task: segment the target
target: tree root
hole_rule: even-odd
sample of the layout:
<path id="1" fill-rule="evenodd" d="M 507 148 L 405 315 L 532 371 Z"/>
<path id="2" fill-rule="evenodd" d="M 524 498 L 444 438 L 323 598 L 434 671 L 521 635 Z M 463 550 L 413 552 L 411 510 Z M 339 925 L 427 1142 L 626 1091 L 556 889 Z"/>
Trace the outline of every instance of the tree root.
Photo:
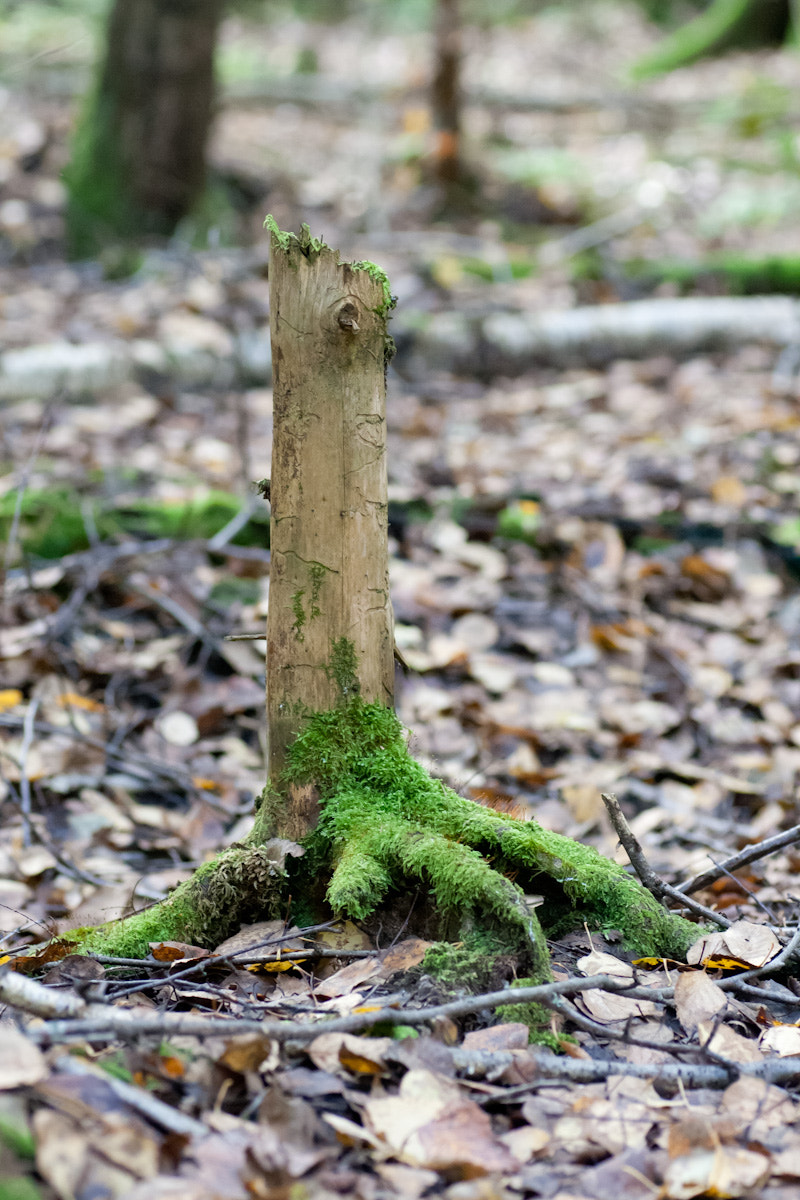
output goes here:
<path id="1" fill-rule="evenodd" d="M 550 978 L 548 951 L 542 926 L 524 891 L 546 892 L 544 916 L 549 928 L 581 925 L 620 932 L 626 946 L 640 955 L 683 958 L 699 927 L 668 911 L 623 868 L 576 841 L 543 829 L 536 821 L 520 821 L 465 799 L 432 778 L 409 753 L 404 730 L 391 710 L 354 698 L 329 711 L 311 715 L 289 751 L 287 768 L 277 790 L 268 788 L 247 844 L 231 847 L 199 870 L 165 901 L 124 920 L 67 935 L 85 950 L 130 957 L 144 956 L 153 941 L 178 939 L 212 948 L 245 922 L 283 913 L 289 884 L 295 898 L 312 891 L 320 879 L 328 879 L 327 900 L 334 912 L 360 921 L 416 884 L 428 889 L 443 929 L 457 927 L 459 938 L 516 955 L 521 973 L 540 983 Z M 305 841 L 305 856 L 285 869 L 287 855 L 301 853 L 292 843 L 271 838 L 272 801 L 283 788 L 314 785 L 322 812 L 317 827 Z"/>

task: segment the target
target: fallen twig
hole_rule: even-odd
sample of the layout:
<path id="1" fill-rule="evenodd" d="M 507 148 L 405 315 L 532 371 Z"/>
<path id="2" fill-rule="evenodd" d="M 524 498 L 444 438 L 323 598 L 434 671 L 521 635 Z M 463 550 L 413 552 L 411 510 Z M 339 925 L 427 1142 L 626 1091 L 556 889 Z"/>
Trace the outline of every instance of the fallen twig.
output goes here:
<path id="1" fill-rule="evenodd" d="M 152 1122 L 169 1132 L 190 1137 L 203 1137 L 208 1135 L 209 1129 L 204 1124 L 161 1100 L 143 1087 L 138 1087 L 116 1078 L 107 1072 L 69 1056 L 56 1059 L 55 1066 L 60 1073 L 98 1078 L 115 1093 L 118 1098 Z"/>
<path id="2" fill-rule="evenodd" d="M 750 846 L 691 879 L 676 889 L 680 893 L 691 894 L 707 887 L 726 874 L 760 859 L 774 852 L 800 841 L 800 825 L 794 825 L 788 830 Z"/>
<path id="3" fill-rule="evenodd" d="M 615 794 L 606 793 L 601 796 L 615 831 L 644 887 L 661 901 L 666 897 L 678 901 L 696 915 L 712 921 L 723 929 L 730 928 L 732 923 L 729 919 L 692 900 L 684 894 L 661 879 L 650 866 L 638 841 L 628 825 Z"/>
<path id="4" fill-rule="evenodd" d="M 384 1007 L 339 1018 L 328 1018 L 313 1022 L 267 1021 L 256 1019 L 229 1019 L 222 1017 L 202 1017 L 181 1013 L 154 1013 L 137 1009 L 117 1009 L 109 1005 L 91 1004 L 72 997 L 85 1008 L 74 1013 L 74 1017 L 29 1028 L 29 1035 L 43 1042 L 57 1042 L 82 1037 L 102 1039 L 107 1036 L 125 1039 L 145 1035 L 184 1034 L 201 1037 L 232 1033 L 258 1032 L 279 1042 L 311 1040 L 323 1032 L 356 1032 L 377 1024 L 422 1025 L 442 1017 L 459 1017 L 487 1008 L 493 1009 L 505 1005 L 535 1001 L 546 1005 L 554 997 L 597 988 L 623 993 L 628 986 L 626 982 L 609 975 L 598 975 L 583 979 L 575 978 L 524 988 L 506 988 L 487 994 L 467 997 L 444 1004 L 421 1009 Z M 27 1011 L 25 1002 L 9 997 L 6 1002 Z"/>
<path id="5" fill-rule="evenodd" d="M 796 1058 L 788 1057 L 768 1059 L 756 1062 L 721 1064 L 717 1065 L 680 1063 L 640 1064 L 617 1060 L 603 1061 L 562 1057 L 543 1050 L 530 1051 L 534 1055 L 537 1071 L 535 1079 L 527 1083 L 508 1088 L 499 1098 L 506 1102 L 512 1101 L 539 1087 L 543 1078 L 580 1083 L 600 1082 L 612 1076 L 628 1076 L 646 1079 L 656 1084 L 682 1083 L 690 1087 L 725 1088 L 739 1076 L 759 1078 L 774 1084 L 793 1082 L 800 1076 L 800 1063 Z"/>

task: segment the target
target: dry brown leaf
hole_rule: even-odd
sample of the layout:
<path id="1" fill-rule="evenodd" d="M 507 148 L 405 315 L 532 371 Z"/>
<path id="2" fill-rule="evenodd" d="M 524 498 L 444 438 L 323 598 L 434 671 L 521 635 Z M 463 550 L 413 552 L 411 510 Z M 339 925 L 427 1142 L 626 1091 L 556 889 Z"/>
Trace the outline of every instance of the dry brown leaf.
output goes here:
<path id="1" fill-rule="evenodd" d="M 457 1171 L 462 1177 L 469 1178 L 515 1169 L 516 1160 L 508 1149 L 493 1133 L 489 1116 L 474 1102 L 464 1097 L 456 1083 L 425 1069 L 412 1069 L 405 1074 L 396 1097 L 381 1097 L 367 1100 L 364 1107 L 365 1122 L 370 1130 L 385 1143 L 400 1160 L 410 1165 L 435 1170 Z"/>
<path id="2" fill-rule="evenodd" d="M 780 952 L 781 945 L 774 933 L 766 926 L 740 919 L 724 932 L 724 940 L 731 956 L 755 968 L 763 966 Z"/>
<path id="3" fill-rule="evenodd" d="M 517 1022 L 509 1022 L 471 1031 L 464 1036 L 463 1045 L 464 1050 L 485 1051 L 524 1049 L 528 1046 L 529 1038 L 529 1029 L 527 1025 Z"/>
<path id="4" fill-rule="evenodd" d="M 374 957 L 364 958 L 355 960 L 315 985 L 314 992 L 317 996 L 330 999 L 348 995 L 366 982 L 383 974 L 382 965 L 376 954 Z"/>
<path id="5" fill-rule="evenodd" d="M 691 1200 L 702 1195 L 714 1196 L 722 1200 L 743 1196 L 765 1183 L 770 1173 L 770 1159 L 766 1155 L 734 1146 L 717 1145 L 714 1149 L 697 1149 L 684 1156 L 673 1159 L 669 1162 L 664 1176 L 663 1195 L 669 1200 Z"/>
<path id="6" fill-rule="evenodd" d="M 226 1042 L 225 1049 L 219 1060 L 220 1063 L 231 1070 L 242 1073 L 262 1070 L 267 1064 L 274 1069 L 278 1066 L 279 1058 L 276 1052 L 278 1047 L 270 1039 L 259 1034 L 245 1034 L 234 1037 Z"/>
<path id="7" fill-rule="evenodd" d="M 800 1055 L 800 1027 L 793 1025 L 775 1025 L 763 1031 L 759 1039 L 758 1044 L 762 1051 L 775 1054 L 781 1057 Z"/>
<path id="8" fill-rule="evenodd" d="M 340 1076 L 349 1071 L 356 1074 L 380 1074 L 384 1069 L 384 1057 L 387 1051 L 393 1044 L 393 1039 L 386 1037 L 372 1038 L 333 1032 L 319 1035 L 308 1045 L 307 1052 L 315 1066 L 331 1074 Z"/>
<path id="9" fill-rule="evenodd" d="M 764 1057 L 758 1047 L 756 1040 L 744 1037 L 727 1025 L 723 1024 L 715 1028 L 713 1021 L 700 1021 L 697 1028 L 697 1034 L 700 1044 L 713 1053 L 725 1059 L 735 1062 L 758 1062 Z"/>
<path id="10" fill-rule="evenodd" d="M 703 971 L 679 973 L 675 986 L 675 998 L 676 1014 L 681 1025 L 687 1033 L 693 1033 L 701 1022 L 706 1021 L 713 1017 L 727 1006 L 726 994 Z"/>
<path id="11" fill-rule="evenodd" d="M 797 1120 L 798 1107 L 794 1100 L 782 1089 L 760 1079 L 741 1077 L 724 1091 L 721 1104 L 722 1110 L 746 1126 L 750 1137 L 768 1143 L 771 1130 L 794 1124 Z"/>
<path id="12" fill-rule="evenodd" d="M 46 1077 L 48 1071 L 44 1056 L 37 1046 L 21 1032 L 8 1024 L 0 1024 L 0 1092 L 21 1086 L 34 1084 Z"/>
<path id="13" fill-rule="evenodd" d="M 693 965 L 732 958 L 745 967 L 761 967 L 780 952 L 780 942 L 768 927 L 745 920 L 739 920 L 728 929 L 704 934 L 687 951 L 687 963 Z"/>
<path id="14" fill-rule="evenodd" d="M 529 1125 L 525 1125 L 500 1135 L 500 1141 L 508 1147 L 515 1159 L 520 1163 L 524 1164 L 530 1161 L 538 1154 L 547 1147 L 550 1141 L 550 1136 L 547 1130 Z"/>
<path id="15" fill-rule="evenodd" d="M 381 957 L 382 974 L 387 978 L 393 974 L 412 969 L 420 964 L 432 943 L 416 937 L 412 937 L 398 943 L 385 952 Z"/>

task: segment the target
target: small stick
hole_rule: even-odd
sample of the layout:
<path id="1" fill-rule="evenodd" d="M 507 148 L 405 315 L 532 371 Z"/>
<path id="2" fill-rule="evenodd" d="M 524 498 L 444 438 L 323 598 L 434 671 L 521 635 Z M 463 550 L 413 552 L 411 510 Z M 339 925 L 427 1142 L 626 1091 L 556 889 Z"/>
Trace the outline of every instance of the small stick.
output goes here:
<path id="1" fill-rule="evenodd" d="M 632 832 L 614 794 L 602 794 L 602 799 L 614 829 L 644 887 L 660 900 L 668 897 L 679 902 L 693 913 L 715 923 L 723 929 L 730 928 L 732 922 L 723 916 L 704 906 L 697 903 L 662 880 L 651 868 L 638 841 Z"/>
<path id="2" fill-rule="evenodd" d="M 776 851 L 800 841 L 800 823 L 781 833 L 750 846 L 683 884 L 677 890 L 682 893 L 691 894 L 709 886 L 728 872 L 758 860 Z"/>

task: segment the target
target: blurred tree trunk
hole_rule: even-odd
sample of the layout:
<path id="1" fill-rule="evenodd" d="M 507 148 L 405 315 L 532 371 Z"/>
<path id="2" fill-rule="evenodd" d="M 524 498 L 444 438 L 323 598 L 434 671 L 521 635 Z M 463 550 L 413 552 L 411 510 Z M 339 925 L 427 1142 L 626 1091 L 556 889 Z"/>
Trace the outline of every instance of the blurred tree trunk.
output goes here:
<path id="1" fill-rule="evenodd" d="M 71 253 L 80 257 L 95 253 L 105 243 L 150 234 L 169 234 L 188 212 L 203 190 L 205 179 L 205 150 L 212 114 L 213 90 L 213 57 L 224 0 L 115 0 L 108 21 L 105 56 L 96 87 L 77 128 L 67 180 L 69 189 L 68 232 Z"/>
<path id="2" fill-rule="evenodd" d="M 462 38 L 459 0 L 437 0 L 435 19 L 435 58 L 432 88 L 432 104 L 434 124 L 437 136 L 435 154 L 436 172 L 439 182 L 446 188 L 461 182 L 463 174 L 461 151 L 462 100 L 461 81 Z"/>

